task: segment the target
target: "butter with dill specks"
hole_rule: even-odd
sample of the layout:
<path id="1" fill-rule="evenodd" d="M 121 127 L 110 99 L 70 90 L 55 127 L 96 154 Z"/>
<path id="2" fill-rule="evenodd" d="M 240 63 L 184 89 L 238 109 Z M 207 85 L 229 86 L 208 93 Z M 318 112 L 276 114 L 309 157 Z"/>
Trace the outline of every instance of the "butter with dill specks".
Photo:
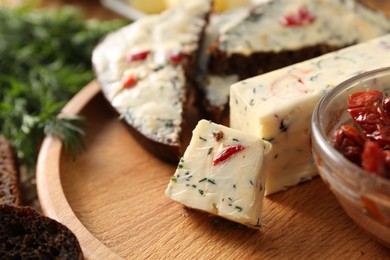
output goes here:
<path id="1" fill-rule="evenodd" d="M 261 225 L 261 213 L 263 202 L 265 176 L 268 158 L 271 148 L 270 144 L 255 136 L 204 120 L 201 120 L 195 128 L 191 141 L 180 162 L 166 190 L 166 195 L 172 199 L 188 207 L 203 211 L 258 229 Z"/>
<path id="2" fill-rule="evenodd" d="M 310 179 L 317 174 L 311 153 L 310 128 L 312 112 L 320 98 L 331 89 L 347 79 L 367 71 L 390 66 L 390 34 L 382 37 L 310 60 L 233 84 L 230 91 L 230 121 L 231 127 L 260 137 L 272 143 L 272 158 L 268 173 L 266 184 L 266 195 L 281 191 Z"/>
<path id="3" fill-rule="evenodd" d="M 186 102 L 187 96 L 187 81 L 185 65 L 184 61 L 195 55 L 203 31 L 207 23 L 207 17 L 211 9 L 211 0 L 198 0 L 196 1 L 187 1 L 158 15 L 148 16 L 143 18 L 108 35 L 93 51 L 92 59 L 98 82 L 106 98 L 121 116 L 123 120 L 147 138 L 156 142 L 175 146 L 179 145 L 183 121 L 182 117 L 184 112 L 183 106 Z"/>

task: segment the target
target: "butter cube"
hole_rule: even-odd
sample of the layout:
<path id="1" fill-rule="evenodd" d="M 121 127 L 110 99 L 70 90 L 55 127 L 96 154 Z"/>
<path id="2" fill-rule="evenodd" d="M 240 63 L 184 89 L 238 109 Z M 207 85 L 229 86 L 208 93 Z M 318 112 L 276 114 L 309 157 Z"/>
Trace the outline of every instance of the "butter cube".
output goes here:
<path id="1" fill-rule="evenodd" d="M 166 190 L 166 195 L 172 199 L 188 207 L 206 212 L 258 229 L 261 225 L 261 213 L 263 202 L 267 162 L 271 148 L 270 144 L 257 137 L 220 125 L 202 119 L 195 128 L 191 141 L 180 162 Z"/>

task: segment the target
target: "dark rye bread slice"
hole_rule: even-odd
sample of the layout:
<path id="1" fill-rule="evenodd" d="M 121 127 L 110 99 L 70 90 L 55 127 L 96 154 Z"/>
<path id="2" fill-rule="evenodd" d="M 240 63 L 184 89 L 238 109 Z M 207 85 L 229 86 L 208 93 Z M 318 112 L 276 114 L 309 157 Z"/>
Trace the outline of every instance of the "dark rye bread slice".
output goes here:
<path id="1" fill-rule="evenodd" d="M 214 76 L 225 78 L 234 75 L 238 81 L 322 55 L 326 53 L 377 37 L 390 32 L 390 20 L 381 12 L 367 7 L 354 0 L 274 0 L 248 8 L 245 14 L 222 25 L 214 42 L 208 48 L 209 55 L 208 74 L 199 85 L 202 108 L 215 120 L 220 119 L 222 114 L 228 109 L 228 101 L 216 103 L 210 96 L 220 95 L 221 91 L 214 91 L 219 88 L 215 88 L 209 79 Z M 228 98 L 229 89 L 231 82 L 227 81 L 225 94 Z"/>
<path id="2" fill-rule="evenodd" d="M 42 215 L 35 210 L 29 207 L 17 207 L 6 205 L 0 205 L 0 259 L 83 259 L 81 248 L 76 237 L 67 227 L 56 221 Z"/>
<path id="3" fill-rule="evenodd" d="M 223 52 L 218 49 L 214 49 L 210 58 L 209 67 L 213 74 L 221 75 L 228 74 L 237 74 L 241 80 L 244 79 L 268 72 L 316 57 L 339 49 L 348 45 L 340 46 L 333 46 L 325 44 L 319 44 L 314 46 L 305 46 L 297 50 L 285 50 L 278 52 L 255 52 L 248 56 L 237 53 L 228 56 Z"/>
<path id="4" fill-rule="evenodd" d="M 11 143 L 7 139 L 0 135 L 0 204 L 17 205 L 15 206 L 21 205 L 21 194 L 19 184 L 19 172 L 17 164 L 17 160 L 13 149 Z"/>
<path id="5" fill-rule="evenodd" d="M 202 39 L 211 9 L 211 0 L 201 0 L 197 1 L 185 1 L 181 4 L 158 15 L 145 17 L 117 31 L 110 34 L 94 49 L 92 59 L 98 82 L 105 97 L 141 144 L 148 150 L 161 159 L 176 163 L 181 155 L 182 131 L 185 121 L 185 111 L 197 64 L 199 44 Z"/>

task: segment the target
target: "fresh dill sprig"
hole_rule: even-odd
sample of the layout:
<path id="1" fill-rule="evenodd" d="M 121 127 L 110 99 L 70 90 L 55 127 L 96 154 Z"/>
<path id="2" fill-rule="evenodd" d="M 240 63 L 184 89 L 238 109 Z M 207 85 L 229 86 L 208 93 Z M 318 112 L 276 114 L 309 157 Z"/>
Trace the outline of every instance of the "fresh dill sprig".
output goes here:
<path id="1" fill-rule="evenodd" d="M 91 52 L 101 38 L 109 32 L 125 25 L 126 21 L 85 21 L 79 11 L 73 8 L 64 8 L 56 10 L 33 10 L 29 8 L 22 8 L 14 9 L 0 8 L 0 133 L 11 141 L 15 149 L 20 162 L 26 165 L 33 173 L 35 166 L 39 147 L 45 135 L 54 135 L 63 141 L 65 150 L 75 155 L 83 148 L 82 138 L 84 134 L 82 127 L 82 118 L 77 116 L 61 117 L 57 116 L 66 102 L 70 100 L 73 95 L 94 78 L 91 62 Z"/>
<path id="2" fill-rule="evenodd" d="M 51 118 L 45 121 L 44 125 L 44 131 L 45 135 L 50 135 L 60 139 L 63 141 L 65 152 L 70 152 L 74 158 L 86 148 L 82 139 L 85 133 L 81 126 L 84 125 L 85 119 L 80 116 L 67 116 L 65 117 L 57 117 Z"/>

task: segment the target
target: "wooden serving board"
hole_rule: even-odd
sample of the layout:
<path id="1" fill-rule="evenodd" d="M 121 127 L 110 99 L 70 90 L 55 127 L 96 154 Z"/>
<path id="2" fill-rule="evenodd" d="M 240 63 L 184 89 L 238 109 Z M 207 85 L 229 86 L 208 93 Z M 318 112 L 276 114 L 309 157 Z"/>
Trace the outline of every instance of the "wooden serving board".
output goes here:
<path id="1" fill-rule="evenodd" d="M 64 109 L 64 114 L 80 114 L 86 117 L 87 123 L 85 140 L 86 151 L 74 160 L 62 152 L 62 142 L 48 136 L 44 141 L 38 159 L 37 180 L 38 194 L 44 213 L 68 226 L 78 236 L 86 259 L 113 259 L 117 258 L 138 259 L 226 259 L 309 258 L 355 259 L 361 257 L 369 259 L 382 259 L 390 255 L 390 251 L 369 237 L 350 220 L 339 205 L 335 198 L 318 177 L 313 180 L 286 191 L 264 198 L 264 225 L 259 231 L 245 228 L 193 210 L 189 210 L 167 198 L 163 193 L 175 169 L 174 165 L 167 164 L 154 157 L 143 149 L 130 134 L 127 129 L 112 112 L 100 92 L 96 83 L 92 82 L 73 98 Z M 191 113 L 192 120 L 196 122 L 198 118 L 196 112 Z"/>

